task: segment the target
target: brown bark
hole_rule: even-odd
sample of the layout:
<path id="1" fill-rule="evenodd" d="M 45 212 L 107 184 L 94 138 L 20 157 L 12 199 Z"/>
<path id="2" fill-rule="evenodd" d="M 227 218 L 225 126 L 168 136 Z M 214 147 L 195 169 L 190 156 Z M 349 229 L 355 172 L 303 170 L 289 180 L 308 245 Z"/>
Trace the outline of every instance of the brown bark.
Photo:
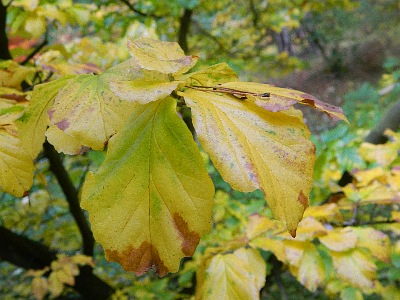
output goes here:
<path id="1" fill-rule="evenodd" d="M 178 37 L 178 42 L 181 47 L 186 54 L 187 54 L 188 50 L 188 43 L 187 39 L 191 22 L 191 18 L 193 13 L 193 10 L 189 9 L 185 9 L 183 14 L 180 20 L 180 25 Z"/>

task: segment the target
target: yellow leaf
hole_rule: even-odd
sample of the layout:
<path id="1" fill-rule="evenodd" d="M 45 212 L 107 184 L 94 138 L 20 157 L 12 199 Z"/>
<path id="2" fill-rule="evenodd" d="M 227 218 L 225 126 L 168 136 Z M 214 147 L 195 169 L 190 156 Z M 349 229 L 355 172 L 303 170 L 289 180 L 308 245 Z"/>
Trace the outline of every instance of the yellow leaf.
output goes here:
<path id="1" fill-rule="evenodd" d="M 54 104 L 48 112 L 50 119 L 50 125 L 55 125 L 66 134 L 75 139 L 77 144 L 89 147 L 95 150 L 102 150 L 109 138 L 111 136 L 121 129 L 128 117 L 136 107 L 133 103 L 122 101 L 108 89 L 108 85 L 105 80 L 108 76 L 107 72 L 100 75 L 79 75 L 70 80 L 66 86 L 60 90 L 55 100 Z M 65 153 L 70 149 L 63 148 L 64 143 L 53 145 Z M 57 139 L 52 132 L 54 140 L 62 141 L 63 136 Z"/>
<path id="2" fill-rule="evenodd" d="M 48 282 L 46 278 L 40 277 L 36 277 L 32 279 L 32 293 L 34 297 L 38 300 L 40 300 L 44 298 L 47 293 L 48 289 Z"/>
<path id="3" fill-rule="evenodd" d="M 249 240 L 253 239 L 261 235 L 266 235 L 270 237 L 282 232 L 286 230 L 285 229 L 282 223 L 278 221 L 270 219 L 270 218 L 256 214 L 254 214 L 249 217 L 249 222 L 246 227 L 246 235 Z"/>
<path id="4" fill-rule="evenodd" d="M 165 98 L 171 94 L 178 86 L 180 84 L 184 82 L 180 81 L 174 81 L 168 82 L 156 80 L 146 80 L 145 78 L 142 80 L 130 81 L 126 81 L 110 82 L 110 87 L 111 91 L 122 99 L 136 102 L 141 104 L 145 104 L 147 103 Z"/>
<path id="5" fill-rule="evenodd" d="M 198 280 L 198 284 L 196 292 L 196 299 L 216 299 L 221 300 L 225 299 L 229 300 L 236 299 L 259 299 L 259 291 L 265 285 L 266 268 L 266 264 L 257 250 L 241 248 L 229 254 L 216 254 L 212 259 L 207 261 L 208 265 L 204 267 L 204 271 L 200 268 L 197 276 Z"/>
<path id="6" fill-rule="evenodd" d="M 327 234 L 327 231 L 323 225 L 318 221 L 312 217 L 306 217 L 300 222 L 296 233 L 296 240 L 299 241 L 310 241 L 317 237 L 323 236 Z M 292 239 L 291 237 L 288 239 Z"/>
<path id="7" fill-rule="evenodd" d="M 388 236 L 382 232 L 369 227 L 365 228 L 353 228 L 358 237 L 357 247 L 363 247 L 369 249 L 371 253 L 371 255 L 380 260 L 389 263 L 390 261 L 390 255 L 391 247 L 390 240 Z"/>
<path id="8" fill-rule="evenodd" d="M 285 263 L 289 260 L 288 259 L 285 253 L 285 246 L 283 241 L 278 239 L 274 239 L 266 237 L 260 236 L 262 237 L 256 237 L 252 239 L 249 243 L 250 246 L 254 248 L 258 248 L 263 250 L 272 252 L 277 258 L 279 260 L 284 263 Z"/>
<path id="9" fill-rule="evenodd" d="M 327 235 L 319 237 L 320 242 L 324 245 L 331 250 L 339 252 L 348 251 L 346 250 L 352 249 L 356 247 L 358 241 L 358 237 L 356 233 L 352 227 L 348 227 L 346 228 L 336 229 L 329 231 Z"/>
<path id="10" fill-rule="evenodd" d="M 298 281 L 304 285 L 307 289 L 313 292 L 324 282 L 325 278 L 325 268 L 321 257 L 314 244 L 310 243 L 307 243 L 303 253 L 299 264 L 297 277 Z"/>
<path id="11" fill-rule="evenodd" d="M 372 182 L 374 180 L 381 180 L 383 176 L 384 178 L 385 176 L 385 172 L 382 167 L 378 167 L 376 168 L 364 170 L 358 170 L 354 172 L 352 172 L 353 177 L 357 180 L 357 185 L 358 187 L 362 186 L 366 186 Z"/>
<path id="12" fill-rule="evenodd" d="M 299 267 L 302 255 L 303 255 L 304 251 L 308 244 L 311 244 L 311 242 L 307 242 L 299 241 L 293 239 L 291 240 L 284 240 L 284 251 L 287 258 L 287 263 L 292 266 Z"/>
<path id="13" fill-rule="evenodd" d="M 182 80 L 186 81 L 188 85 L 203 86 L 207 86 L 211 87 L 219 83 L 224 83 L 232 81 L 237 81 L 238 77 L 236 73 L 225 63 L 219 63 L 195 72 L 185 74 L 177 78 L 177 80 Z"/>
<path id="14" fill-rule="evenodd" d="M 270 111 L 274 112 L 288 109 L 296 103 L 297 103 L 309 106 L 324 112 L 330 117 L 335 120 L 342 120 L 348 123 L 348 121 L 340 107 L 325 103 L 308 94 L 295 90 L 277 87 L 265 84 L 250 82 L 229 82 L 216 87 L 226 88 L 239 91 L 248 92 L 244 95 L 248 100 L 253 102 L 258 106 Z M 235 95 L 235 92 L 231 93 Z"/>
<path id="15" fill-rule="evenodd" d="M 309 206 L 304 213 L 304 218 L 311 216 L 312 217 L 322 222 L 342 222 L 343 220 L 342 214 L 340 213 L 338 205 L 334 203 L 328 203 L 330 204 L 325 204 L 317 206 Z"/>
<path id="16" fill-rule="evenodd" d="M 334 251 L 330 252 L 332 259 L 334 268 L 340 278 L 348 282 L 356 287 L 363 289 L 374 289 L 374 280 L 376 276 L 376 267 L 369 256 L 366 255 L 361 251 L 357 248 L 349 251 L 341 252 L 336 252 Z"/>
<path id="17" fill-rule="evenodd" d="M 36 13 L 32 13 L 26 18 L 25 23 L 24 30 L 30 34 L 31 34 L 33 38 L 38 38 L 42 36 L 45 33 L 46 29 L 46 21 L 45 17 L 37 15 Z"/>
<path id="18" fill-rule="evenodd" d="M 47 130 L 45 134 L 47 138 L 48 142 L 54 146 L 57 152 L 61 153 L 62 152 L 66 154 L 73 155 L 81 154 L 88 150 L 89 148 L 81 145 L 77 140 L 77 139 L 65 133 L 61 130 L 55 125 L 51 125 Z"/>
<path id="19" fill-rule="evenodd" d="M 48 288 L 51 294 L 51 296 L 55 297 L 60 296 L 64 288 L 64 286 L 62 282 L 59 278 L 57 272 L 51 272 L 48 279 Z"/>
<path id="20" fill-rule="evenodd" d="M 31 75 L 35 74 L 35 69 L 33 68 L 19 65 L 17 62 L 10 60 L 6 61 L 0 62 L 0 87 L 7 87 L 20 88 L 21 83 L 25 80 Z"/>
<path id="21" fill-rule="evenodd" d="M 129 39 L 128 42 L 128 47 L 132 56 L 140 66 L 142 68 L 148 70 L 152 70 L 167 74 L 182 74 L 184 73 L 194 66 L 198 58 L 194 56 L 186 56 L 177 42 L 164 42 L 147 38 L 140 38 L 135 40 Z"/>
<path id="22" fill-rule="evenodd" d="M 104 247 L 107 259 L 111 261 L 117 261 L 127 270 L 132 271 L 138 276 L 153 268 L 160 277 L 178 270 L 180 259 L 184 256 L 191 256 L 194 252 L 201 236 L 210 230 L 211 224 L 214 188 L 205 168 L 202 158 L 189 130 L 176 113 L 176 102 L 172 97 L 140 106 L 132 115 L 126 128 L 111 138 L 106 158 L 96 173 L 89 173 L 83 188 L 81 206 L 89 212 L 89 217 L 96 240 Z"/>
<path id="23" fill-rule="evenodd" d="M 284 222 L 291 234 L 295 236 L 295 230 L 308 204 L 308 197 L 312 184 L 315 155 L 315 147 L 309 140 L 309 131 L 303 122 L 296 116 L 294 111 L 272 113 L 258 107 L 252 103 L 227 95 L 222 96 L 195 90 L 188 90 L 181 94 L 192 111 L 193 122 L 200 142 L 223 177 L 234 189 L 245 192 L 249 192 L 259 188 L 263 191 L 275 217 Z"/>
<path id="24" fill-rule="evenodd" d="M 28 191 L 32 185 L 34 168 L 32 159 L 22 146 L 20 140 L 15 136 L 11 134 L 4 129 L 0 127 L 0 187 L 6 192 L 18 197 L 22 197 L 26 191 Z"/>
<path id="25" fill-rule="evenodd" d="M 17 120 L 16 124 L 18 128 L 18 132 L 22 145 L 27 153 L 28 153 L 31 159 L 35 159 L 41 150 L 45 139 L 45 132 L 49 122 L 47 112 L 53 103 L 59 89 L 66 85 L 69 80 L 74 77 L 70 76 L 66 76 L 58 80 L 43 84 L 36 85 L 31 95 L 31 99 L 28 107 L 21 118 Z"/>
<path id="26" fill-rule="evenodd" d="M 383 288 L 380 294 L 381 295 L 383 300 L 396 300 L 400 299 L 400 290 L 396 284 L 391 284 L 384 287 Z"/>

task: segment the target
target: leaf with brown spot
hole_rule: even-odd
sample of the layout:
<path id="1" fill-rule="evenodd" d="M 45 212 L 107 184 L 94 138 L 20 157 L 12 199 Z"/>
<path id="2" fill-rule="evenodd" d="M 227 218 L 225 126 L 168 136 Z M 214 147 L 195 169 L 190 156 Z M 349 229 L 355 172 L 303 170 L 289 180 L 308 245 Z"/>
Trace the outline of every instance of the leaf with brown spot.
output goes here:
<path id="1" fill-rule="evenodd" d="M 192 112 L 193 123 L 200 142 L 223 177 L 234 189 L 245 192 L 261 189 L 276 218 L 284 222 L 291 233 L 295 236 L 295 230 L 302 217 L 308 202 L 307 198 L 311 190 L 313 177 L 313 169 L 315 158 L 315 148 L 309 139 L 310 134 L 298 111 L 290 110 L 283 112 L 269 112 L 248 101 L 244 101 L 230 95 L 219 95 L 212 93 L 189 89 L 181 93 Z"/>
<path id="2" fill-rule="evenodd" d="M 176 272 L 179 267 L 180 259 L 185 256 L 192 256 L 201 236 L 210 231 L 214 189 L 196 144 L 193 140 L 191 133 L 176 113 L 176 101 L 171 97 L 141 106 L 132 114 L 126 127 L 110 139 L 106 159 L 96 173 L 89 173 L 83 188 L 81 206 L 89 212 L 89 217 L 96 240 L 104 247 L 107 259 L 118 262 L 127 270 L 133 271 L 137 275 L 141 275 L 151 268 L 155 270 L 160 277 L 170 272 Z"/>
<path id="3" fill-rule="evenodd" d="M 342 120 L 348 123 L 348 121 L 343 112 L 342 108 L 324 102 L 319 100 L 313 96 L 300 91 L 284 88 L 276 87 L 271 85 L 251 82 L 228 82 L 217 87 L 232 89 L 249 93 L 246 97 L 248 100 L 253 102 L 258 106 L 270 111 L 275 112 L 288 109 L 297 103 L 312 107 L 325 113 L 334 120 Z M 262 96 L 269 93 L 269 97 Z M 235 94 L 233 90 L 231 94 Z"/>

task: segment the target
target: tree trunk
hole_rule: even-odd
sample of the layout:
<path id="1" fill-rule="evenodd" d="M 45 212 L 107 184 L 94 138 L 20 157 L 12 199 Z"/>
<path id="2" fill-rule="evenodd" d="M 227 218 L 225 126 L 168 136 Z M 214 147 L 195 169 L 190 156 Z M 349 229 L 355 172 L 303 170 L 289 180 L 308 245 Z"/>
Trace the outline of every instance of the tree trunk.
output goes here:
<path id="1" fill-rule="evenodd" d="M 51 262 L 56 259 L 56 253 L 40 243 L 19 235 L 6 228 L 0 226 L 0 259 L 11 263 L 19 267 L 26 269 L 42 269 L 47 266 L 50 266 Z M 71 286 L 86 299 L 108 299 L 114 291 L 114 289 L 92 273 L 92 268 L 88 266 L 80 267 L 80 274 L 75 279 L 75 285 Z"/>
<path id="2" fill-rule="evenodd" d="M 9 47 L 8 40 L 6 32 L 6 24 L 7 12 L 7 8 L 0 0 L 0 60 L 5 60 L 12 59 L 12 57 L 9 51 Z"/>

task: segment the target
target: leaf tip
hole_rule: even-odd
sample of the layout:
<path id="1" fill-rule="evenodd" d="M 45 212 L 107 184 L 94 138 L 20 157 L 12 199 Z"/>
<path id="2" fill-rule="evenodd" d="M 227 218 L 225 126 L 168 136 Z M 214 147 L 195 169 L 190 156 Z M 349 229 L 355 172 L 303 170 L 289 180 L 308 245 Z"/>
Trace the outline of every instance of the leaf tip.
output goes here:
<path id="1" fill-rule="evenodd" d="M 289 230 L 290 235 L 294 238 L 296 237 L 296 233 L 297 229 L 291 229 L 293 230 Z"/>

